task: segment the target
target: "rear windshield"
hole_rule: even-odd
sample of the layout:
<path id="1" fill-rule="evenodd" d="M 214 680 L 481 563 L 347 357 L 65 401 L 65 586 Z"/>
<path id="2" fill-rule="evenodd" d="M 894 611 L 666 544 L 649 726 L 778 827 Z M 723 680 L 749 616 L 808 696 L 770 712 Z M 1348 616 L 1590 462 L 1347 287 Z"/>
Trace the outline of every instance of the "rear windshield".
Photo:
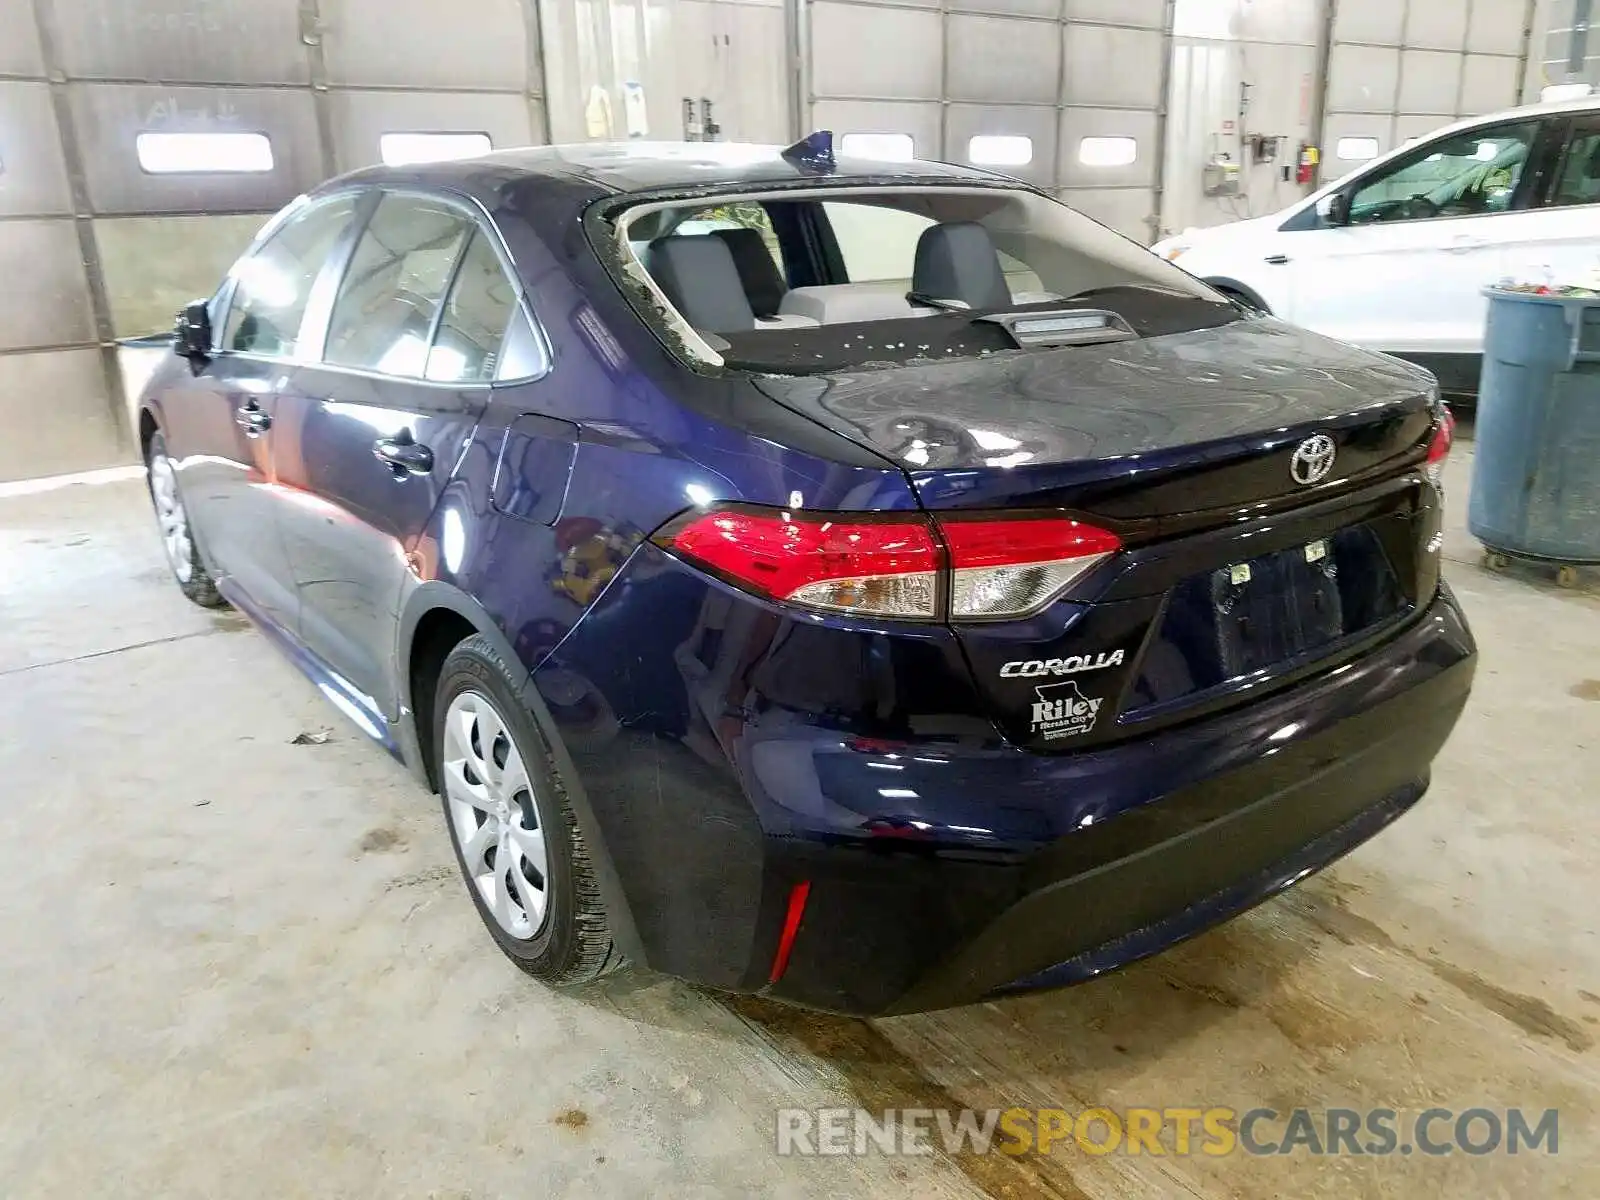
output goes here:
<path id="1" fill-rule="evenodd" d="M 1136 243 L 1041 195 L 1003 188 L 852 188 L 763 196 L 657 203 L 626 210 L 617 221 L 620 254 L 603 256 L 647 289 L 627 288 L 644 314 L 690 357 L 748 370 L 798 374 L 1025 351 L 1034 347 L 1151 337 L 1223 325 L 1242 316 L 1225 298 Z M 1069 334 L 1019 336 L 1019 330 L 1072 330 Z"/>

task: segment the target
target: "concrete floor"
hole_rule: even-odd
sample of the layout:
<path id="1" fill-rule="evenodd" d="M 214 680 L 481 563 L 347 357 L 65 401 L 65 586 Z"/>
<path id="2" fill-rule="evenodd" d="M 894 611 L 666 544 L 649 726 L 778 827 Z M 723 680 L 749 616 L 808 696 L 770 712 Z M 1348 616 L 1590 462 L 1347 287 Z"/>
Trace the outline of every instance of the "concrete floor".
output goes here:
<path id="1" fill-rule="evenodd" d="M 552 994 L 515 972 L 494 950 L 461 890 L 436 804 L 351 728 L 239 617 L 193 609 L 169 583 L 138 482 L 0 500 L 0 1195 L 7 1197 L 841 1197 L 1052 1197 L 1593 1196 L 1600 1192 L 1594 1133 L 1600 1100 L 1600 873 L 1600 592 L 1484 573 L 1462 527 L 1469 448 L 1452 463 L 1451 573 L 1483 644 L 1478 690 L 1420 808 L 1336 868 L 1280 899 L 1163 957 L 1075 990 L 913 1018 L 863 1023 L 720 999 L 669 980 L 632 975 L 574 995 Z M 832 1104 L 905 1107 L 1044 1105 L 1498 1107 L 1560 1108 L 1561 1155 L 1382 1159 L 1085 1157 L 778 1158 L 772 1150 L 775 1108 Z M 326 745 L 290 745 L 298 732 L 332 728 Z"/>

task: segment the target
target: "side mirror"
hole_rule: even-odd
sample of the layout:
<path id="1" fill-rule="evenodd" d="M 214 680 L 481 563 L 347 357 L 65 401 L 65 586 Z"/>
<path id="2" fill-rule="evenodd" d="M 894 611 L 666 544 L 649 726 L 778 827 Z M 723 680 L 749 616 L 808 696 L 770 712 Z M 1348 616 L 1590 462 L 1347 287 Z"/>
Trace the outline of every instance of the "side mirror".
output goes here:
<path id="1" fill-rule="evenodd" d="M 1349 224 L 1350 218 L 1351 202 L 1350 193 L 1343 191 L 1337 191 L 1321 198 L 1317 204 L 1317 213 L 1329 224 L 1335 226 L 1344 226 Z"/>
<path id="2" fill-rule="evenodd" d="M 194 301 L 184 306 L 177 316 L 174 337 L 174 351 L 180 356 L 193 360 L 208 360 L 213 354 L 213 333 L 209 316 L 208 301 Z"/>

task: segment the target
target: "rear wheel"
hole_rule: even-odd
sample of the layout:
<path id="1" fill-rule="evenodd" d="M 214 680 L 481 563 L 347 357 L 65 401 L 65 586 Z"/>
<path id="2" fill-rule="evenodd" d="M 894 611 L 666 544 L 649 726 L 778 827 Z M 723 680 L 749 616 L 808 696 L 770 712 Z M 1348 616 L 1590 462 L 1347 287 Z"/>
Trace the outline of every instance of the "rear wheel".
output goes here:
<path id="1" fill-rule="evenodd" d="M 488 639 L 473 636 L 456 648 L 444 662 L 438 685 L 433 732 L 438 781 L 448 828 L 470 897 L 496 944 L 519 968 L 545 982 L 560 985 L 587 982 L 620 966 L 583 837 L 544 741 L 518 697 L 509 671 Z"/>
<path id="2" fill-rule="evenodd" d="M 196 546 L 174 467 L 168 456 L 163 434 L 155 432 L 146 447 L 147 481 L 169 566 L 181 591 L 194 603 L 210 609 L 226 604 L 205 568 Z"/>

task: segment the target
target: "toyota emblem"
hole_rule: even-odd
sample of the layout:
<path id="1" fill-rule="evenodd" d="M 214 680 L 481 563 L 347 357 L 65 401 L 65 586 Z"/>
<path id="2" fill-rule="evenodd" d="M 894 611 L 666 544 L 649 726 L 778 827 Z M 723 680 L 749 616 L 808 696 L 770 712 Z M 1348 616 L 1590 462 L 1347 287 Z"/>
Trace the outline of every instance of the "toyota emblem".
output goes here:
<path id="1" fill-rule="evenodd" d="M 1296 482 L 1308 486 L 1319 483 L 1331 473 L 1336 457 L 1336 446 L 1332 438 L 1325 434 L 1317 434 L 1302 441 L 1294 451 L 1291 461 L 1291 474 Z"/>

